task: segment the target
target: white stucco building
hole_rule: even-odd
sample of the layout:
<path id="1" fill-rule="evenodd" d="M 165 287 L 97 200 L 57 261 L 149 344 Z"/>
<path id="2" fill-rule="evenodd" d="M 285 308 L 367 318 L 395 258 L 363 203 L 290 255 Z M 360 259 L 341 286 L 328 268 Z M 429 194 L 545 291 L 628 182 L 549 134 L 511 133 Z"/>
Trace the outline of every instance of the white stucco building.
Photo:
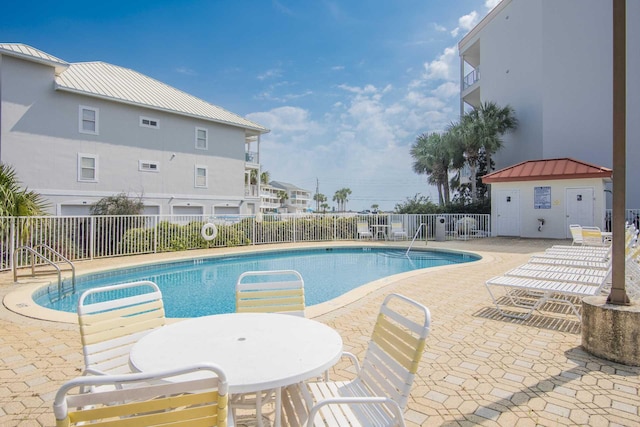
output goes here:
<path id="1" fill-rule="evenodd" d="M 461 89 L 461 112 L 491 100 L 502 106 L 509 104 L 514 108 L 519 124 L 518 130 L 505 136 L 503 149 L 494 155 L 497 170 L 528 160 L 569 157 L 611 168 L 613 156 L 612 147 L 612 42 L 613 15 L 611 2 L 599 0 L 503 0 L 484 19 L 459 42 Z M 640 66 L 640 0 L 626 0 L 627 59 L 627 126 L 626 130 L 627 160 L 627 209 L 640 208 L 640 170 L 637 166 L 640 155 L 640 79 L 635 78 Z"/>
<path id="2" fill-rule="evenodd" d="M 252 169 L 259 169 L 260 136 L 270 130 L 260 125 L 135 71 L 103 62 L 69 63 L 32 47 L 21 44 L 0 44 L 0 161 L 14 168 L 22 185 L 41 194 L 51 203 L 50 213 L 61 215 L 88 214 L 90 205 L 105 197 L 125 192 L 132 197 L 142 197 L 146 214 L 252 214 L 258 212 L 260 203 L 259 189 L 249 187 L 247 178 Z"/>
<path id="3" fill-rule="evenodd" d="M 311 197 L 311 192 L 289 183 L 278 181 L 270 181 L 268 188 L 272 194 L 275 194 L 276 198 L 280 203 L 277 210 L 281 212 L 292 213 L 306 213 L 310 207 Z M 278 193 L 283 190 L 287 196 L 284 200 L 280 200 Z"/>

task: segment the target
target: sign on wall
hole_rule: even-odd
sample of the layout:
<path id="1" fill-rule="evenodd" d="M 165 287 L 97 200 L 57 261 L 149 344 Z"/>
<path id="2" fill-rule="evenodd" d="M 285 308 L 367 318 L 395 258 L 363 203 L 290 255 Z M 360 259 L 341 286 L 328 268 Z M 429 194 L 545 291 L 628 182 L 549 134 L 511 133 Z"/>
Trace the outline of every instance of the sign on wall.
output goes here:
<path id="1" fill-rule="evenodd" d="M 551 209 L 551 186 L 543 186 L 541 187 L 534 187 L 534 209 Z"/>

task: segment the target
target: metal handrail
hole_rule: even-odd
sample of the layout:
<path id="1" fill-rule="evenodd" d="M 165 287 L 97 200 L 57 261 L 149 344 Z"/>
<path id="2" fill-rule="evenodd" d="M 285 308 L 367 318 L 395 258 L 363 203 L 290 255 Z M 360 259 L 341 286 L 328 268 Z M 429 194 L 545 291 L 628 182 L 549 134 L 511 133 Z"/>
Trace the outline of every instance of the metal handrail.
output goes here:
<path id="1" fill-rule="evenodd" d="M 74 291 L 75 289 L 75 267 L 72 261 L 48 245 L 44 244 L 39 244 L 34 247 L 34 249 L 37 249 L 41 247 L 46 249 L 50 252 L 54 254 L 63 261 L 69 264 L 70 267 L 72 272 L 72 284 Z"/>
<path id="2" fill-rule="evenodd" d="M 408 255 L 422 227 L 428 225 L 425 223 L 420 223 L 420 224 L 405 254 L 406 255 Z M 428 245 L 428 236 L 429 235 L 425 236 L 425 245 Z"/>
<path id="3" fill-rule="evenodd" d="M 17 274 L 17 261 L 18 255 L 21 250 L 25 250 L 33 255 L 31 266 L 31 276 L 33 277 L 36 275 L 35 270 L 35 257 L 43 261 L 43 262 L 52 266 L 56 269 L 58 278 L 58 292 L 62 291 L 62 281 L 61 270 L 57 263 L 40 253 L 34 248 L 44 247 L 59 257 L 70 265 L 72 273 L 72 289 L 75 290 L 75 267 L 71 261 L 44 243 L 33 248 L 29 246 L 21 246 L 16 249 L 13 254 L 13 276 L 14 282 L 17 282 L 18 275 Z"/>

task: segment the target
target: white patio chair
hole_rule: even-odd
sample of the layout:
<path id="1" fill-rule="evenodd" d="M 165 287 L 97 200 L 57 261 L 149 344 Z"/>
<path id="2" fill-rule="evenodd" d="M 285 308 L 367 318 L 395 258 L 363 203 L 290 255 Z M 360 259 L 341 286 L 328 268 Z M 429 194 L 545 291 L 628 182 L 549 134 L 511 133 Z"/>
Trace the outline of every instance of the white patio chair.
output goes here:
<path id="1" fill-rule="evenodd" d="M 357 222 L 357 227 L 358 239 L 367 238 L 373 239 L 374 235 L 373 234 L 369 228 L 369 226 L 367 222 Z"/>
<path id="2" fill-rule="evenodd" d="M 582 245 L 583 243 L 582 232 L 582 228 L 580 225 L 576 224 L 571 224 L 569 226 L 572 237 L 573 238 L 572 245 Z"/>
<path id="3" fill-rule="evenodd" d="M 320 381 L 303 383 L 287 387 L 283 393 L 283 409 L 290 426 L 332 425 L 341 426 L 404 426 L 403 415 L 430 329 L 430 314 L 428 308 L 417 302 L 397 294 L 389 294 L 382 304 L 361 368 L 353 353 L 343 353 L 353 361 L 357 373 L 355 379 L 348 381 Z"/>
<path id="4" fill-rule="evenodd" d="M 241 274 L 236 283 L 236 312 L 273 312 L 296 315 L 304 317 L 305 313 L 304 281 L 300 273 L 294 270 L 271 270 L 267 271 L 249 271 Z"/>
<path id="5" fill-rule="evenodd" d="M 402 223 L 400 222 L 392 222 L 391 225 L 391 229 L 390 233 L 391 237 L 393 240 L 397 240 L 399 238 L 407 239 L 408 238 L 407 233 L 404 229 Z"/>
<path id="6" fill-rule="evenodd" d="M 294 270 L 271 270 L 269 271 L 249 271 L 241 274 L 236 283 L 236 312 L 240 313 L 253 312 L 290 314 L 305 317 L 304 281 L 300 273 Z M 231 404 L 235 416 L 237 409 L 255 409 L 257 425 L 262 427 L 262 405 L 272 402 L 275 396 L 275 390 L 265 390 L 255 393 L 233 394 Z"/>
<path id="7" fill-rule="evenodd" d="M 89 289 L 80 296 L 77 309 L 85 366 L 84 374 L 119 374 L 132 372 L 129 366 L 129 355 L 131 347 L 142 337 L 165 324 L 165 315 L 161 291 L 155 283 L 148 281 L 141 281 Z"/>
<path id="8" fill-rule="evenodd" d="M 582 233 L 583 245 L 590 246 L 604 246 L 606 243 L 603 238 L 602 232 L 599 227 L 585 226 L 582 229 Z"/>
<path id="9" fill-rule="evenodd" d="M 84 376 L 65 383 L 58 391 L 54 399 L 53 408 L 57 427 L 69 427 L 82 425 L 136 427 L 154 426 L 203 425 L 221 427 L 233 426 L 233 421 L 228 415 L 228 387 L 225 373 L 219 366 L 212 364 L 200 364 L 192 366 L 154 373 L 135 373 L 116 375 Z M 87 389 L 98 390 L 90 393 L 82 393 Z"/>

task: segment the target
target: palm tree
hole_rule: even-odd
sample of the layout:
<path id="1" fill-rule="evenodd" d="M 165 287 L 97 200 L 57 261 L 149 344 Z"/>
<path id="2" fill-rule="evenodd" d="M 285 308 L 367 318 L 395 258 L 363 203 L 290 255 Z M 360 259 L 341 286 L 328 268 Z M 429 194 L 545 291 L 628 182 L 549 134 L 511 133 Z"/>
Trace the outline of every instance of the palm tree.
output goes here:
<path id="1" fill-rule="evenodd" d="M 348 196 L 350 196 L 352 192 L 349 188 L 343 188 L 341 190 L 344 196 L 343 199 L 343 210 L 346 211 L 346 205 L 348 201 L 349 201 Z"/>
<path id="2" fill-rule="evenodd" d="M 257 185 L 258 183 L 258 170 L 253 168 L 250 172 L 250 184 L 253 185 Z M 270 173 L 267 171 L 265 171 L 260 174 L 260 183 L 262 184 L 266 184 L 269 182 L 270 178 Z"/>
<path id="3" fill-rule="evenodd" d="M 280 202 L 281 206 L 283 206 L 285 205 L 285 201 L 289 199 L 288 193 L 284 190 L 278 190 L 277 192 L 277 196 Z"/>
<path id="4" fill-rule="evenodd" d="M 341 211 L 345 211 L 346 209 L 346 202 L 348 202 L 348 196 L 353 192 L 348 188 L 343 188 L 341 189 L 336 191 L 333 197 L 333 201 L 337 202 L 338 204 L 338 210 Z"/>
<path id="5" fill-rule="evenodd" d="M 48 206 L 40 194 L 20 188 L 19 182 L 15 171 L 11 166 L 0 163 L 0 216 L 33 216 L 45 214 Z"/>
<path id="6" fill-rule="evenodd" d="M 465 113 L 458 124 L 454 124 L 448 129 L 452 136 L 452 143 L 464 152 L 464 156 L 471 170 L 471 194 L 472 202 L 477 202 L 477 170 L 480 157 L 485 156 L 487 168 L 491 168 L 491 156 L 502 147 L 502 141 L 500 137 L 505 133 L 518 127 L 513 108 L 509 106 L 500 107 L 493 102 L 486 102 L 478 108 Z"/>
<path id="7" fill-rule="evenodd" d="M 459 123 L 450 125 L 448 131 L 450 135 L 451 142 L 458 152 L 462 152 L 466 163 L 470 166 L 471 196 L 472 202 L 477 202 L 477 189 L 476 180 L 478 163 L 482 148 L 481 140 L 478 136 L 479 132 L 478 128 L 478 124 L 470 113 L 465 113 Z"/>
<path id="8" fill-rule="evenodd" d="M 483 103 L 480 107 L 469 112 L 469 115 L 476 125 L 476 136 L 480 141 L 485 153 L 488 169 L 490 172 L 491 166 L 491 156 L 502 148 L 502 141 L 501 136 L 508 132 L 516 129 L 518 124 L 514 109 L 508 105 L 504 107 L 500 107 L 493 101 Z"/>
<path id="9" fill-rule="evenodd" d="M 337 202 L 337 210 L 340 211 L 341 211 L 342 200 L 342 195 L 340 191 L 341 190 L 339 190 L 334 193 L 334 195 L 331 201 Z"/>
<path id="10" fill-rule="evenodd" d="M 449 179 L 449 169 L 451 161 L 451 154 L 449 144 L 449 134 L 430 133 L 432 134 L 422 134 L 417 137 L 415 143 L 412 145 L 410 153 L 414 159 L 413 168 L 414 172 L 421 174 L 423 173 L 428 175 L 428 183 L 437 186 L 440 205 L 449 204 L 450 200 Z"/>
<path id="11" fill-rule="evenodd" d="M 327 199 L 325 195 L 321 193 L 317 193 L 313 195 L 313 200 L 316 201 L 316 211 L 319 211 L 322 203 L 326 202 Z"/>

